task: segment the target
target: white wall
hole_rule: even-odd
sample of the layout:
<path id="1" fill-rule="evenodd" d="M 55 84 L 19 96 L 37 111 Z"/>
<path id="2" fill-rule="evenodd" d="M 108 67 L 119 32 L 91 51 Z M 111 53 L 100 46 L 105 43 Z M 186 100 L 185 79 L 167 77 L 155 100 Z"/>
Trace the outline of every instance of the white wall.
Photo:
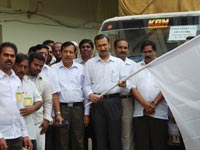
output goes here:
<path id="1" fill-rule="evenodd" d="M 32 46 L 36 44 L 42 43 L 44 40 L 49 39 L 56 41 L 65 42 L 63 41 L 73 40 L 79 42 L 80 42 L 81 39 L 85 38 L 89 38 L 93 40 L 94 36 L 96 35 L 98 31 L 93 29 L 80 29 L 68 28 L 60 26 L 52 26 L 40 25 L 26 24 L 18 22 L 8 22 L 6 23 L 2 23 L 2 28 L 3 36 L 2 34 L 3 42 L 8 41 L 12 42 L 16 44 L 20 52 L 27 52 L 27 51 L 31 45 Z"/>
<path id="2" fill-rule="evenodd" d="M 89 38 L 93 40 L 94 36 L 98 33 L 98 30 L 102 21 L 117 14 L 117 1 L 115 0 L 55 0 L 10 0 L 11 5 L 7 8 L 4 6 L 0 6 L 0 23 L 2 26 L 2 41 L 8 41 L 12 42 L 16 44 L 20 52 L 27 52 L 29 47 L 42 42 L 47 39 L 63 42 L 69 40 L 73 40 L 79 42 L 84 38 Z M 69 28 L 69 26 L 72 27 L 74 28 Z"/>
<path id="3" fill-rule="evenodd" d="M 65 16 L 62 14 L 56 16 L 46 12 L 38 12 L 28 16 L 26 11 L 33 11 L 36 7 L 31 5 L 29 0 L 18 0 L 20 1 L 11 0 L 11 8 L 0 7 L 0 23 L 2 27 L 2 42 L 8 41 L 16 44 L 18 48 L 19 52 L 23 52 L 26 53 L 30 47 L 37 44 L 41 44 L 45 40 L 50 39 L 55 41 L 64 42 L 70 40 L 80 42 L 81 39 L 85 38 L 89 38 L 93 40 L 94 36 L 98 33 L 98 25 L 94 23 L 90 23 L 88 24 L 86 20 L 81 17 L 76 17 Z M 69 28 L 68 26 L 72 27 L 74 28 Z M 43 15 L 45 16 L 40 16 L 40 14 Z M 39 8 L 42 10 L 44 9 Z M 60 8 L 55 8 L 58 9 Z"/>

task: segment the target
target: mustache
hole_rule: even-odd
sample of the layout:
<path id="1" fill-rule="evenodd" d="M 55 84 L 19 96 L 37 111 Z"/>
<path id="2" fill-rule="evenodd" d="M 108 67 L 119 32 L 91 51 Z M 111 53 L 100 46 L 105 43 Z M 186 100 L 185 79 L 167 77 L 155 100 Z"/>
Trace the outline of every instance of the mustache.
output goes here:
<path id="1" fill-rule="evenodd" d="M 9 63 L 13 64 L 13 62 L 9 60 L 4 63 Z"/>
<path id="2" fill-rule="evenodd" d="M 121 52 L 118 54 L 126 54 L 126 52 Z"/>
<path id="3" fill-rule="evenodd" d="M 145 59 L 151 59 L 151 57 L 150 56 L 146 56 Z"/>

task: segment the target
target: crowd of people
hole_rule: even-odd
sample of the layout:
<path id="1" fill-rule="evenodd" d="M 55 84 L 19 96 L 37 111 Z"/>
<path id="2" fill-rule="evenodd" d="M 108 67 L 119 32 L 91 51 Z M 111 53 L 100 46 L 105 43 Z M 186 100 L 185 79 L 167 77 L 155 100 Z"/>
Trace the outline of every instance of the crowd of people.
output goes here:
<path id="1" fill-rule="evenodd" d="M 110 52 L 111 45 L 109 37 L 103 34 L 99 34 L 94 37 L 94 42 L 89 39 L 84 39 L 78 44 L 73 41 L 68 41 L 63 43 L 47 40 L 40 44 L 30 47 L 26 54 L 18 53 L 15 43 L 5 42 L 0 45 L 0 116 L 0 150 L 22 150 L 22 148 L 30 150 L 89 150 L 88 139 L 92 139 L 92 150 L 169 150 L 168 141 L 168 117 L 170 112 L 166 102 L 154 78 L 148 70 L 144 70 L 129 79 L 125 81 L 125 77 L 156 59 L 156 45 L 153 41 L 145 40 L 141 46 L 141 53 L 145 59 L 141 62 L 137 63 L 127 57 L 129 52 L 129 45 L 126 39 L 117 39 L 113 44 L 113 51 L 116 56 L 112 56 Z M 93 51 L 95 46 L 97 53 Z M 80 49 L 80 57 L 77 56 Z M 112 89 L 109 89 L 115 85 L 118 85 Z M 90 101 L 92 105 L 87 105 Z"/>

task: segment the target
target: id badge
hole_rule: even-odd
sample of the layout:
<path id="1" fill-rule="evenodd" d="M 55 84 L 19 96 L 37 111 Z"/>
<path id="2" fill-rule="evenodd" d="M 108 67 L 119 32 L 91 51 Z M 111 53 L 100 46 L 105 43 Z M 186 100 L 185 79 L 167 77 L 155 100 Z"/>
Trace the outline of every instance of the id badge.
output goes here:
<path id="1" fill-rule="evenodd" d="M 18 92 L 16 94 L 16 100 L 17 102 L 21 102 L 22 100 L 22 93 Z"/>
<path id="2" fill-rule="evenodd" d="M 24 107 L 28 106 L 32 106 L 33 105 L 33 101 L 32 97 L 26 97 L 25 95 L 24 100 Z"/>

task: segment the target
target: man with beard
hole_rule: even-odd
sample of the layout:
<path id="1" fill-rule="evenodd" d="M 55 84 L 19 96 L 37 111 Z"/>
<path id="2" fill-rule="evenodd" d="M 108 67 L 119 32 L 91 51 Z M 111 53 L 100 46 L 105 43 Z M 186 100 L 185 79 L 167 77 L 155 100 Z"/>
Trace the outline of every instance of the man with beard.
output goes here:
<path id="1" fill-rule="evenodd" d="M 133 129 L 132 120 L 134 103 L 133 98 L 130 92 L 131 91 L 123 90 L 121 94 L 123 111 L 122 116 L 122 137 L 121 135 L 122 143 L 122 149 L 125 150 L 132 150 L 134 149 L 133 138 Z M 128 58 L 127 59 L 128 52 L 129 54 L 128 46 L 128 42 L 124 39 L 117 39 L 114 43 L 114 49 L 116 56 L 117 57 L 123 60 L 125 64 L 125 68 L 124 69 L 127 74 L 129 74 L 133 73 L 134 69 L 135 69 L 136 63 Z"/>
<path id="2" fill-rule="evenodd" d="M 24 117 L 25 121 L 29 136 L 32 142 L 33 146 L 33 150 L 37 150 L 36 139 L 36 127 L 34 121 L 34 116 L 35 118 L 34 112 L 39 109 L 42 105 L 42 99 L 34 83 L 25 75 L 28 69 L 28 59 L 27 55 L 23 54 L 17 54 L 16 59 L 15 66 L 14 64 L 13 69 L 18 77 L 19 77 L 22 83 L 22 100 L 17 102 L 20 110 L 21 115 Z M 22 103 L 21 105 L 19 104 Z"/>
<path id="3" fill-rule="evenodd" d="M 50 86 L 48 82 L 44 77 L 40 75 L 40 73 L 42 70 L 43 66 L 45 62 L 45 58 L 40 54 L 36 53 L 32 53 L 29 57 L 29 69 L 27 73 L 28 77 L 34 82 L 41 96 L 43 101 L 43 105 L 40 109 L 35 112 L 35 121 L 37 136 L 36 143 L 37 141 L 37 146 L 38 150 L 44 150 L 45 148 L 45 134 L 48 128 L 49 122 L 52 121 L 51 113 L 52 109 L 52 97 L 51 90 Z"/>
<path id="4" fill-rule="evenodd" d="M 17 48 L 15 44 L 9 42 L 5 42 L 0 45 L 0 83 L 1 87 L 0 92 L 0 142 L 0 150 L 21 150 L 22 148 L 22 144 L 24 141 L 24 146 L 28 147 L 28 150 L 32 150 L 32 144 L 28 136 L 28 134 L 26 128 L 25 123 L 20 113 L 16 103 L 17 101 L 17 91 L 21 86 L 21 82 L 12 69 L 13 66 L 15 62 L 17 52 Z"/>
<path id="5" fill-rule="evenodd" d="M 45 64 L 44 64 L 42 68 L 42 71 L 40 72 L 40 76 L 46 79 L 51 87 L 52 98 L 55 114 L 53 111 L 52 114 L 52 118 L 53 116 L 56 120 L 61 121 L 63 120 L 61 116 L 59 115 L 55 115 L 56 112 L 60 112 L 60 109 L 58 109 L 59 101 L 59 97 L 58 93 L 60 92 L 60 89 L 56 75 L 52 69 L 52 68 Z M 49 125 L 48 129 L 46 133 L 46 137 L 45 148 L 47 150 L 54 150 L 55 148 L 55 128 L 53 124 L 53 121 L 51 121 Z M 41 54 L 44 58 L 45 59 L 45 63 L 47 62 L 48 52 L 48 47 L 40 44 L 39 44 L 35 46 L 34 45 L 33 52 Z"/>
<path id="6" fill-rule="evenodd" d="M 168 107 L 166 102 L 160 90 L 158 85 L 148 69 L 146 69 L 135 75 L 133 84 L 132 93 L 135 98 L 135 105 L 133 119 L 134 132 L 135 136 L 134 138 L 135 142 L 135 150 L 167 150 L 168 134 Z M 151 62 L 156 59 L 156 44 L 151 41 L 147 40 L 142 43 L 141 50 L 144 60 L 137 65 L 137 70 L 143 67 Z"/>

